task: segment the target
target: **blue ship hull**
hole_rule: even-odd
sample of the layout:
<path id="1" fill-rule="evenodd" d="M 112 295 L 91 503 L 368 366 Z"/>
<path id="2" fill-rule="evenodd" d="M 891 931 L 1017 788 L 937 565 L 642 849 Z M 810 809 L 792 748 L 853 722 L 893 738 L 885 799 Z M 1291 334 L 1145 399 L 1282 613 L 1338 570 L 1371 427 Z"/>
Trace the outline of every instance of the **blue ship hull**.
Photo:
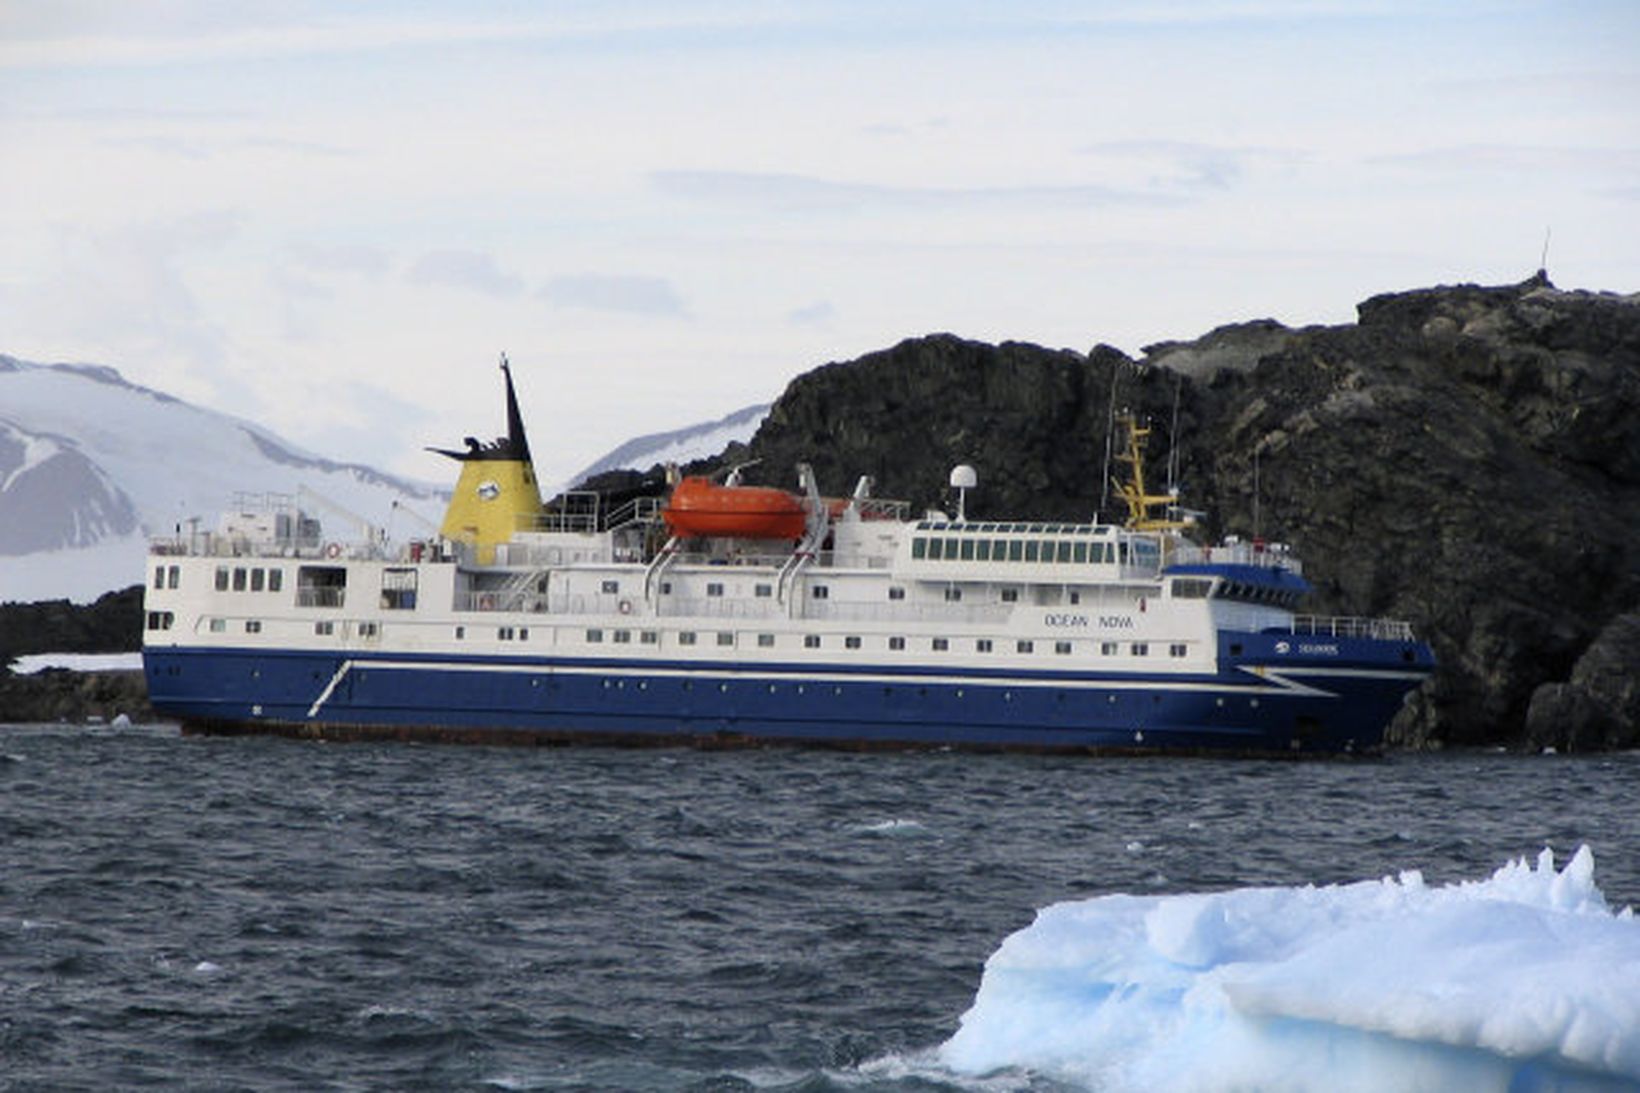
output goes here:
<path id="1" fill-rule="evenodd" d="M 517 742 L 522 739 L 699 744 L 785 742 L 854 747 L 910 746 L 1024 750 L 1259 754 L 1370 753 L 1380 748 L 1384 726 L 1433 665 L 1427 645 L 1351 638 L 1329 641 L 1320 656 L 1308 656 L 1287 634 L 1221 633 L 1218 673 L 1193 675 L 994 669 L 894 665 L 427 655 L 151 646 L 144 656 L 151 703 L 193 732 L 271 733 L 340 738 L 380 736 Z"/>

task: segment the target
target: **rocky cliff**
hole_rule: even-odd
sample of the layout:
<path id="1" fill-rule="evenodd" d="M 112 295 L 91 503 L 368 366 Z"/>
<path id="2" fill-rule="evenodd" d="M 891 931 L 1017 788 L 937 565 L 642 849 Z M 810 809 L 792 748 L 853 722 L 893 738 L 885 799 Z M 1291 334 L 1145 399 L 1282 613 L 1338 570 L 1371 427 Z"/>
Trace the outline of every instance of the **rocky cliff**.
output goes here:
<path id="1" fill-rule="evenodd" d="M 828 492 L 846 492 L 860 473 L 877 478 L 877 494 L 940 506 L 950 466 L 963 461 L 979 469 L 980 487 L 969 495 L 969 517 L 1087 519 L 1102 504 L 1106 427 L 1113 402 L 1150 420 L 1153 480 L 1173 453 L 1186 505 L 1204 511 L 1203 534 L 1241 533 L 1288 541 L 1305 561 L 1317 613 L 1403 617 L 1434 645 L 1441 669 L 1392 727 L 1392 738 L 1409 746 L 1498 742 L 1568 749 L 1640 744 L 1640 384 L 1640 297 L 1556 290 L 1542 274 L 1519 285 L 1444 287 L 1378 296 L 1360 304 L 1355 325 L 1290 329 L 1267 319 L 1218 329 L 1195 341 L 1151 345 L 1138 360 L 1103 345 L 1086 354 L 1013 343 L 994 346 L 942 335 L 914 339 L 854 361 L 826 365 L 793 381 L 749 445 L 731 447 L 723 461 L 761 460 L 752 474 L 785 486 L 797 460 L 812 462 Z"/>

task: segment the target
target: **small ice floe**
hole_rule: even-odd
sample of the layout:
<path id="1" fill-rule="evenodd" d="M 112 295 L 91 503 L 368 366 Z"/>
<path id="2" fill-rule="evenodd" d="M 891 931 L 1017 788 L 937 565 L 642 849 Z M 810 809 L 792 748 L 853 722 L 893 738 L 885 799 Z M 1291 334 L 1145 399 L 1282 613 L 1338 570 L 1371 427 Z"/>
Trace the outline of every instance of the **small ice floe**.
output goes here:
<path id="1" fill-rule="evenodd" d="M 1505 865 L 1486 880 L 1431 887 L 1417 870 L 1348 885 L 1245 888 L 1221 892 L 1164 896 L 1111 895 L 1047 907 L 989 957 L 973 1006 L 938 1053 L 945 1065 L 961 1075 L 983 1076 L 1017 1068 L 1104 1091 L 1256 1089 L 1374 1091 L 1387 1089 L 1564 1090 L 1634 1089 L 1640 1081 L 1640 923 L 1631 910 L 1612 911 L 1593 882 L 1593 853 L 1583 847 L 1557 872 L 1551 852 Z"/>
<path id="2" fill-rule="evenodd" d="M 1136 840 L 1132 840 L 1125 844 L 1125 850 L 1129 853 L 1141 853 L 1146 849 L 1144 844 L 1140 841 Z"/>
<path id="3" fill-rule="evenodd" d="M 196 974 L 205 975 L 214 975 L 220 973 L 222 970 L 221 966 L 209 960 L 201 960 L 194 966 L 193 970 Z"/>
<path id="4" fill-rule="evenodd" d="M 110 727 L 117 729 L 127 729 L 132 727 L 133 723 L 129 717 L 123 713 L 116 715 L 110 723 Z"/>

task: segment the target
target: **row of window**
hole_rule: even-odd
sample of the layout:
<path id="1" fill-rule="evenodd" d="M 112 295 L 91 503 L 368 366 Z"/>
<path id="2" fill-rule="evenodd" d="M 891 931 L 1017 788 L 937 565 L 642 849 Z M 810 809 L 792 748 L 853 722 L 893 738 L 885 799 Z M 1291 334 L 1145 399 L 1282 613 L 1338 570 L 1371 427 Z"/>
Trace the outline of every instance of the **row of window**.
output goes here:
<path id="1" fill-rule="evenodd" d="M 1119 557 L 1125 563 L 1128 559 L 1127 543 L 1114 544 L 1106 541 L 1070 540 L 1038 540 L 926 537 L 918 536 L 912 540 L 912 555 L 913 559 L 1038 563 L 1097 564 L 1111 563 Z"/>
<path id="2" fill-rule="evenodd" d="M 584 632 L 587 643 L 600 644 L 607 640 L 615 644 L 631 644 L 634 631 L 622 629 L 607 631 L 602 628 L 589 628 Z M 715 631 L 715 645 L 722 647 L 734 647 L 738 638 L 735 631 Z M 1150 642 L 1129 642 L 1127 646 L 1128 655 L 1138 657 L 1150 656 Z M 1116 656 L 1121 654 L 1123 642 L 1104 641 L 1098 644 L 1101 656 Z M 693 631 L 680 631 L 675 635 L 679 646 L 696 646 L 701 636 Z M 806 634 L 802 642 L 805 649 L 819 649 L 825 647 L 825 639 L 822 635 Z M 929 650 L 937 652 L 950 651 L 951 638 L 936 637 L 929 640 Z M 1036 642 L 1032 639 L 1017 639 L 1014 644 L 1016 653 L 1029 654 L 1035 652 Z M 995 652 L 994 638 L 974 639 L 974 651 L 981 653 Z M 909 646 L 904 636 L 889 636 L 886 647 L 891 651 L 905 651 Z M 1053 642 L 1053 652 L 1058 655 L 1071 655 L 1075 644 L 1067 639 Z M 640 643 L 652 645 L 659 643 L 659 632 L 654 630 L 636 631 Z M 773 648 L 776 643 L 776 635 L 765 632 L 756 635 L 756 645 L 761 648 Z M 863 648 L 863 638 L 857 635 L 844 635 L 843 642 L 844 649 L 855 650 Z M 1169 643 L 1168 656 L 1180 658 L 1188 656 L 1188 645 L 1184 643 Z"/>
<path id="3" fill-rule="evenodd" d="M 215 573 L 214 587 L 218 591 L 278 592 L 282 590 L 283 571 L 279 568 L 217 566 Z M 170 587 L 176 587 L 173 565 L 172 583 Z"/>

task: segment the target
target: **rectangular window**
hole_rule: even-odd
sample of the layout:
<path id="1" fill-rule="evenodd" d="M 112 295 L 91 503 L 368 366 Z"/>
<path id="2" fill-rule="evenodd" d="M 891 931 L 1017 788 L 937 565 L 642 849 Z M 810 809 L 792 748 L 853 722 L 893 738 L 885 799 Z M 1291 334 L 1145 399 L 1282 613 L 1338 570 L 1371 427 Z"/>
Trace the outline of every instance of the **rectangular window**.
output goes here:
<path id="1" fill-rule="evenodd" d="M 497 636 L 498 640 L 506 641 L 513 640 L 514 635 L 514 631 L 512 627 L 499 627 L 497 630 Z"/>
<path id="2" fill-rule="evenodd" d="M 730 647 L 734 645 L 735 641 L 734 633 L 729 631 L 719 631 L 716 636 L 716 642 L 719 647 Z"/>
<path id="3" fill-rule="evenodd" d="M 760 598 L 767 598 L 772 597 L 772 585 L 767 583 L 759 583 L 754 585 L 754 596 Z"/>
<path id="4" fill-rule="evenodd" d="M 1187 654 L 1187 646 L 1183 643 L 1174 643 L 1169 646 L 1170 657 L 1185 657 Z"/>
<path id="5" fill-rule="evenodd" d="M 245 632 L 253 634 L 261 632 L 262 625 L 260 620 L 246 620 L 244 624 Z"/>
<path id="6" fill-rule="evenodd" d="M 314 630 L 315 634 L 321 636 L 330 636 L 334 634 L 334 623 L 329 620 L 321 621 L 315 623 Z"/>
<path id="7" fill-rule="evenodd" d="M 962 589 L 955 587 L 948 587 L 944 589 L 944 598 L 946 602 L 959 602 L 962 598 Z"/>
<path id="8" fill-rule="evenodd" d="M 618 628 L 612 635 L 614 643 L 621 644 L 630 644 L 631 640 L 631 631 Z"/>
<path id="9" fill-rule="evenodd" d="M 924 559 L 927 554 L 927 540 L 923 538 L 919 537 L 913 540 L 912 549 L 912 557 L 915 559 Z"/>
<path id="10" fill-rule="evenodd" d="M 976 547 L 976 559 L 982 561 L 990 561 L 990 540 L 986 539 L 977 540 Z"/>
<path id="11" fill-rule="evenodd" d="M 165 571 L 163 566 L 156 566 L 152 584 L 155 589 L 162 589 L 166 587 L 164 581 Z"/>
<path id="12" fill-rule="evenodd" d="M 976 639 L 976 651 L 982 653 L 990 653 L 993 649 L 993 643 L 991 639 L 982 639 Z"/>
<path id="13" fill-rule="evenodd" d="M 375 622 L 362 622 L 358 624 L 358 633 L 360 637 L 373 638 L 379 636 L 379 624 Z"/>
<path id="14" fill-rule="evenodd" d="M 903 601 L 905 598 L 905 591 L 904 587 L 892 586 L 888 590 L 888 598 L 892 601 Z"/>
<path id="15" fill-rule="evenodd" d="M 227 567 L 219 566 L 215 572 L 215 582 L 214 586 L 216 591 L 224 591 L 228 590 L 229 584 L 229 571 Z"/>
<path id="16" fill-rule="evenodd" d="M 258 567 L 252 569 L 250 575 L 251 579 L 250 584 L 250 590 L 253 592 L 260 592 L 264 590 L 266 573 L 264 569 Z"/>
<path id="17" fill-rule="evenodd" d="M 1068 641 L 1056 641 L 1054 652 L 1059 655 L 1069 655 L 1072 650 L 1072 644 Z"/>
<path id="18" fill-rule="evenodd" d="M 234 567 L 232 577 L 232 585 L 233 591 L 239 592 L 247 590 L 247 570 L 243 567 Z"/>
<path id="19" fill-rule="evenodd" d="M 1079 605 L 1081 601 L 1081 596 L 1079 591 L 1073 590 L 1068 593 L 1068 600 L 1071 605 Z"/>
<path id="20" fill-rule="evenodd" d="M 967 561 L 974 560 L 975 552 L 975 544 L 973 540 L 965 538 L 961 541 L 960 550 L 960 556 L 962 560 Z"/>
<path id="21" fill-rule="evenodd" d="M 709 582 L 706 587 L 706 593 L 708 597 L 722 597 L 724 593 L 724 585 L 720 582 Z"/>
<path id="22" fill-rule="evenodd" d="M 654 645 L 658 644 L 659 639 L 657 630 L 646 630 L 639 633 L 641 644 Z"/>
<path id="23" fill-rule="evenodd" d="M 774 646 L 775 642 L 775 636 L 771 633 L 760 633 L 757 638 L 757 645 L 761 648 L 769 648 Z"/>
<path id="24" fill-rule="evenodd" d="M 825 599 L 829 598 L 829 590 L 827 586 L 821 585 L 816 585 L 811 588 L 811 597 L 815 599 Z"/>
<path id="25" fill-rule="evenodd" d="M 604 638 L 604 633 L 602 629 L 598 628 L 588 628 L 585 635 L 587 643 L 601 643 Z"/>
<path id="26" fill-rule="evenodd" d="M 1130 652 L 1132 656 L 1140 657 L 1148 655 L 1148 643 L 1140 642 L 1135 642 L 1130 645 Z"/>
<path id="27" fill-rule="evenodd" d="M 1000 596 L 1003 603 L 1013 603 L 1018 601 L 1019 595 L 1018 589 L 1014 588 L 1005 588 L 1001 590 Z"/>
<path id="28" fill-rule="evenodd" d="M 900 636 L 891 636 L 888 640 L 889 649 L 895 651 L 903 651 L 906 645 L 906 641 L 904 637 Z"/>
<path id="29" fill-rule="evenodd" d="M 303 565 L 298 570 L 297 605 L 307 607 L 328 607 L 335 608 L 344 606 L 347 577 L 347 568 L 337 566 Z"/>
<path id="30" fill-rule="evenodd" d="M 1034 649 L 1034 643 L 1028 639 L 1021 639 L 1016 642 L 1016 651 L 1020 653 L 1031 653 Z"/>
<path id="31" fill-rule="evenodd" d="M 1172 582 L 1172 594 L 1174 598 L 1187 599 L 1207 598 L 1213 582 L 1209 579 L 1189 578 L 1175 578 Z"/>
<path id="32" fill-rule="evenodd" d="M 1041 545 L 1037 540 L 1029 540 L 1024 542 L 1025 562 L 1035 562 L 1039 560 L 1039 553 Z"/>
<path id="33" fill-rule="evenodd" d="M 670 581 L 663 581 L 660 586 L 660 593 L 663 595 L 670 595 L 672 592 L 672 585 Z"/>
<path id="34" fill-rule="evenodd" d="M 1118 642 L 1101 642 L 1100 649 L 1101 656 L 1112 656 L 1117 655 L 1119 648 Z"/>
<path id="35" fill-rule="evenodd" d="M 603 580 L 601 583 L 601 592 L 605 594 L 618 594 L 619 590 L 619 582 L 616 580 Z"/>
<path id="36" fill-rule="evenodd" d="M 454 632 L 454 636 L 456 640 L 463 640 L 465 636 L 465 626 L 456 626 Z"/>
<path id="37" fill-rule="evenodd" d="M 1012 562 L 1018 562 L 1023 559 L 1024 543 L 1019 540 L 1010 540 L 1008 544 L 1008 560 Z"/>
<path id="38" fill-rule="evenodd" d="M 847 636 L 845 639 L 845 648 L 850 649 L 857 649 L 861 648 L 861 638 L 857 636 Z"/>
<path id="39" fill-rule="evenodd" d="M 277 568 L 268 570 L 268 582 L 267 587 L 269 592 L 278 592 L 282 590 L 282 570 Z"/>
<path id="40" fill-rule="evenodd" d="M 225 631 L 225 620 L 220 618 L 213 618 L 209 620 L 209 628 L 210 632 L 217 633 Z"/>
<path id="41" fill-rule="evenodd" d="M 696 644 L 697 636 L 694 632 L 687 631 L 678 633 L 678 641 L 680 645 L 687 646 L 692 646 Z"/>
<path id="42" fill-rule="evenodd" d="M 528 627 L 521 627 L 518 631 L 518 639 L 521 641 L 528 641 L 530 634 Z"/>
<path id="43" fill-rule="evenodd" d="M 416 607 L 418 580 L 418 569 L 389 567 L 383 570 L 380 604 L 384 610 L 410 610 Z"/>
<path id="44" fill-rule="evenodd" d="M 1088 552 L 1089 544 L 1084 540 L 1079 540 L 1074 543 L 1073 552 L 1073 562 L 1076 564 L 1082 564 L 1088 562 Z"/>
<path id="45" fill-rule="evenodd" d="M 819 635 L 809 634 L 804 636 L 804 647 L 810 649 L 816 649 L 821 647 L 821 639 Z"/>
<path id="46" fill-rule="evenodd" d="M 932 650 L 941 652 L 949 650 L 949 639 L 942 637 L 937 637 L 932 639 Z"/>
<path id="47" fill-rule="evenodd" d="M 168 568 L 169 587 L 175 589 L 179 587 L 180 575 L 180 566 L 171 564 Z"/>

